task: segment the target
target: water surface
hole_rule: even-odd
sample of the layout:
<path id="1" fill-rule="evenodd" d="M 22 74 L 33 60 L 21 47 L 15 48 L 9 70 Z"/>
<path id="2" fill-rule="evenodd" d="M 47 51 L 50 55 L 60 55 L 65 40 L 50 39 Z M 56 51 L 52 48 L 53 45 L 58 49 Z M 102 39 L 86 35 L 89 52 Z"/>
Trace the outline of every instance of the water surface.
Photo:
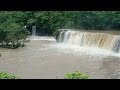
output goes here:
<path id="1" fill-rule="evenodd" d="M 4 71 L 12 73 L 22 78 L 26 78 L 46 79 L 62 79 L 64 78 L 64 74 L 69 72 L 80 71 L 87 74 L 88 75 L 92 78 L 94 79 L 97 78 L 120 78 L 120 57 L 119 53 L 113 53 L 106 50 L 101 49 L 97 48 L 83 47 L 79 47 L 74 45 L 60 44 L 56 43 L 54 37 L 49 37 L 33 36 L 35 37 L 30 37 L 30 42 L 28 42 L 26 43 L 26 47 L 15 49 L 10 49 L 0 48 L 0 52 L 2 55 L 0 58 L 0 71 Z"/>

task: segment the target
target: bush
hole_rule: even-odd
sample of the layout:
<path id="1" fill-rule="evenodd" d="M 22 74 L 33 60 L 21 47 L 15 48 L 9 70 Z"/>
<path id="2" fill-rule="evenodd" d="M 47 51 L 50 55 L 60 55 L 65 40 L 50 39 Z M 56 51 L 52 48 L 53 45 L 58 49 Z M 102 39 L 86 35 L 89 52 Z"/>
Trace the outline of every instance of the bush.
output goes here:
<path id="1" fill-rule="evenodd" d="M 64 75 L 65 77 L 65 79 L 88 79 L 90 78 L 86 75 L 81 73 L 82 72 L 77 71 L 76 72 L 70 73 L 68 73 Z"/>
<path id="2" fill-rule="evenodd" d="M 29 34 L 29 32 L 21 25 L 17 23 L 8 22 L 4 22 L 4 23 L 0 25 L 0 46 L 2 47 L 14 49 L 19 47 L 23 47 L 23 44 L 26 42 L 24 42 L 28 36 Z"/>
<path id="3" fill-rule="evenodd" d="M 4 72 L 0 72 L 0 79 L 20 79 L 20 78 L 14 75 Z"/>

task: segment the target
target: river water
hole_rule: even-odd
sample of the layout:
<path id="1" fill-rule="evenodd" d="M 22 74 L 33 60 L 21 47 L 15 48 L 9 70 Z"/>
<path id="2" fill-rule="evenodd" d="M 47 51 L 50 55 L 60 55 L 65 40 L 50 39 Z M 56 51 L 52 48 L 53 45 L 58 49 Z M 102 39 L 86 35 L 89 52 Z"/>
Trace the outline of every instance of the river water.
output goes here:
<path id="1" fill-rule="evenodd" d="M 120 78 L 120 54 L 118 53 L 113 53 L 106 50 L 100 49 L 99 48 L 81 47 L 64 44 L 59 44 L 55 41 L 54 37 L 48 37 L 36 36 L 32 36 L 34 37 L 29 37 L 30 41 L 31 42 L 27 42 L 25 47 L 20 48 L 16 49 L 10 49 L 0 48 L 0 54 L 2 54 L 2 56 L 0 58 L 0 71 L 3 71 L 15 74 L 17 76 L 24 79 L 62 79 L 64 78 L 64 74 L 67 73 L 77 71 L 79 71 L 88 75 L 90 78 L 95 79 L 114 79 Z"/>

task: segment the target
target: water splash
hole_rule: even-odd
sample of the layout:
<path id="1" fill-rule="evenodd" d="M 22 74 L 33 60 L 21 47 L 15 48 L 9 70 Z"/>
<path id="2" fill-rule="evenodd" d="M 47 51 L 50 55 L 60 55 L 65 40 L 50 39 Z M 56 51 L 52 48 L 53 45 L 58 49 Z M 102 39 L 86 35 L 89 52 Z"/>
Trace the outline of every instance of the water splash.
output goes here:
<path id="1" fill-rule="evenodd" d="M 33 26 L 32 29 L 32 36 L 36 36 L 36 26 Z"/>
<path id="2" fill-rule="evenodd" d="M 103 49 L 105 49 L 109 51 L 115 52 L 119 52 L 120 50 L 120 35 L 113 35 L 105 33 L 100 33 L 84 32 L 77 31 L 67 30 L 68 31 L 62 30 L 64 31 L 61 31 L 59 39 L 59 43 L 66 43 L 76 45 L 83 47 L 97 47 Z"/>
<path id="3" fill-rule="evenodd" d="M 51 41 L 55 41 L 55 38 L 53 37 L 48 36 L 50 37 L 47 36 L 46 37 L 44 36 L 30 36 L 29 39 L 32 40 L 46 40 Z"/>
<path id="4" fill-rule="evenodd" d="M 83 55 L 94 56 L 92 57 L 96 56 L 98 58 L 102 58 L 110 56 L 120 57 L 120 53 L 116 53 L 109 51 L 105 49 L 103 49 L 96 47 L 90 47 L 86 46 L 82 47 L 77 45 L 68 44 L 64 43 L 60 43 L 52 45 L 49 46 L 55 48 L 58 52 L 65 53 L 70 53 L 75 56 L 83 56 L 81 55 L 85 56 Z"/>

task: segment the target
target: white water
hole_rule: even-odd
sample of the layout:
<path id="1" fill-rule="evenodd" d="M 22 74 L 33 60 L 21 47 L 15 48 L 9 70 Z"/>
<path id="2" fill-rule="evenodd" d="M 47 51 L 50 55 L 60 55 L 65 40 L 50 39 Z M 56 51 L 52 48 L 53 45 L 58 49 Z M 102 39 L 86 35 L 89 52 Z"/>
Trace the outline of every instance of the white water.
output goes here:
<path id="1" fill-rule="evenodd" d="M 33 26 L 32 29 L 32 36 L 36 36 L 36 26 Z"/>
<path id="2" fill-rule="evenodd" d="M 32 40 L 46 40 L 51 41 L 55 41 L 55 38 L 54 37 L 50 37 L 40 36 L 30 36 L 29 39 Z"/>
<path id="3" fill-rule="evenodd" d="M 59 52 L 66 53 L 73 53 L 73 54 L 78 56 L 84 54 L 92 55 L 96 55 L 101 57 L 101 56 L 103 57 L 106 56 L 104 57 L 109 56 L 115 56 L 120 57 L 120 53 L 116 53 L 109 51 L 105 49 L 98 48 L 97 46 L 91 47 L 87 46 L 81 47 L 78 45 L 71 44 L 67 43 L 66 42 L 67 38 L 66 40 L 65 38 L 64 43 L 58 43 L 50 44 L 49 43 L 48 48 L 52 48 L 58 50 Z M 55 38 L 54 37 L 50 37 L 38 36 L 30 36 L 29 39 L 35 41 L 37 40 L 38 42 L 41 41 L 49 41 L 56 42 Z M 67 34 L 69 33 L 68 31 Z"/>
<path id="4" fill-rule="evenodd" d="M 59 42 L 62 43 L 67 43 L 71 45 L 71 44 L 80 46 L 81 47 L 97 47 L 103 49 L 105 49 L 109 51 L 118 52 L 120 51 L 120 35 L 113 35 L 105 33 L 95 33 L 87 32 L 73 31 L 71 30 L 65 31 L 64 30 L 60 32 L 59 38 Z"/>

